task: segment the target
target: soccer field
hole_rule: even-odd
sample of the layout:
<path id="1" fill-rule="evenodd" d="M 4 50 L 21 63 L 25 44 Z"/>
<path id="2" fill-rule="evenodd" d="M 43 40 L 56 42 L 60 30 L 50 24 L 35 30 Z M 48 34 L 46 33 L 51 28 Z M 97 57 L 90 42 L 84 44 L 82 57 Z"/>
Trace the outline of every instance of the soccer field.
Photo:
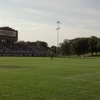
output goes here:
<path id="1" fill-rule="evenodd" d="M 4 57 L 0 57 L 0 100 L 100 100 L 100 58 L 84 58 L 86 59 L 78 58 L 55 58 L 52 60 L 48 57 Z"/>

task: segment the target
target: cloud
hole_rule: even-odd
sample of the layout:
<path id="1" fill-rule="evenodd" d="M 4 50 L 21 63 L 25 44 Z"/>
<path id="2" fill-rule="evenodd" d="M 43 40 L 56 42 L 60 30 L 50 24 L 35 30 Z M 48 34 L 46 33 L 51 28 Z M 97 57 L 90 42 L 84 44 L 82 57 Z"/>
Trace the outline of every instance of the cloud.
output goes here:
<path id="1" fill-rule="evenodd" d="M 0 25 L 1 27 L 2 23 L 0 20 Z"/>
<path id="2" fill-rule="evenodd" d="M 46 41 L 49 45 L 56 45 L 57 32 L 56 27 L 57 29 L 57 21 L 61 21 L 60 28 L 60 39 L 59 37 L 60 42 L 67 38 L 69 39 L 70 38 L 89 36 L 93 35 L 98 36 L 99 36 L 100 26 L 100 5 L 100 1 L 98 0 L 62 0 L 64 1 L 60 0 L 8 0 L 4 1 L 4 0 L 0 2 L 0 26 L 8 26 L 17 29 L 19 32 L 19 38 L 20 40 L 31 41 L 42 40 Z"/>

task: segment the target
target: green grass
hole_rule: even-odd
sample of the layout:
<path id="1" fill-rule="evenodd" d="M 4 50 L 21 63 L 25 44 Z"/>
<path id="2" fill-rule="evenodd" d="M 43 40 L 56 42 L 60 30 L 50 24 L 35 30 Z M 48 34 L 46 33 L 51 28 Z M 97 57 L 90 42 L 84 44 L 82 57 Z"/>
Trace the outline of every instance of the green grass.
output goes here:
<path id="1" fill-rule="evenodd" d="M 51 58 L 45 58 L 39 57 L 41 58 L 35 57 L 0 57 L 0 100 L 100 100 L 100 58 L 84 58 L 86 59 L 78 58 L 55 58 L 52 60 L 49 59 Z"/>

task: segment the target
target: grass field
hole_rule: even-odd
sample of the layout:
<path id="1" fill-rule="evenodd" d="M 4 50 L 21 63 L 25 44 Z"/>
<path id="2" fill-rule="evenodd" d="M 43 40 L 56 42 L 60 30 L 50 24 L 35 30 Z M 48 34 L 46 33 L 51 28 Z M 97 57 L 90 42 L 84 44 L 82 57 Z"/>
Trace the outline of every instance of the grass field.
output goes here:
<path id="1" fill-rule="evenodd" d="M 78 58 L 55 58 L 52 60 L 49 59 L 51 58 L 41 57 L 0 57 L 0 100 L 100 100 L 100 58 L 84 58 L 86 59 Z"/>

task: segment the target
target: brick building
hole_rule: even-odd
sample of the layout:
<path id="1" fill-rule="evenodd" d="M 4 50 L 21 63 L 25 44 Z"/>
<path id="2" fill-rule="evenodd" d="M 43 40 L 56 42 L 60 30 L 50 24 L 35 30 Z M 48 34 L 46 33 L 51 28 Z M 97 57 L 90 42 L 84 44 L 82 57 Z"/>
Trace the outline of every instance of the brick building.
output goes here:
<path id="1" fill-rule="evenodd" d="M 0 27 L 0 43 L 13 43 L 17 41 L 18 39 L 18 31 L 9 27 Z"/>

